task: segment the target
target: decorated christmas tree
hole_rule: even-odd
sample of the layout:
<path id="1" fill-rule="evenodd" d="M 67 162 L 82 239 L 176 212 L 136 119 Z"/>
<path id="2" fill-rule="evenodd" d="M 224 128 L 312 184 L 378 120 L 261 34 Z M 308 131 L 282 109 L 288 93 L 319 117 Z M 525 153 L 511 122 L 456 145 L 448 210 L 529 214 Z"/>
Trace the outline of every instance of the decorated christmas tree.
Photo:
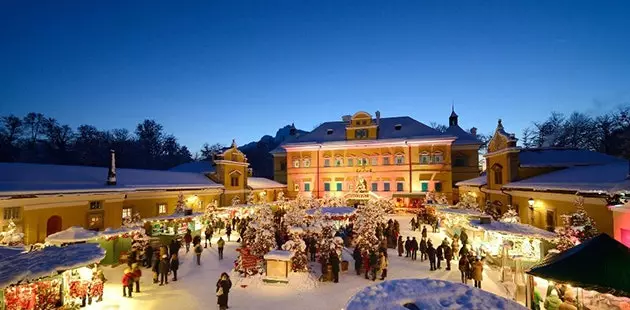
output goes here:
<path id="1" fill-rule="evenodd" d="M 292 262 L 292 270 L 296 272 L 301 272 L 308 271 L 308 259 L 306 253 L 306 245 L 304 241 L 301 237 L 299 233 L 295 231 L 291 231 L 291 239 L 282 245 L 282 249 L 293 253 Z"/>
<path id="2" fill-rule="evenodd" d="M 205 224 L 214 223 L 215 217 L 216 208 L 214 203 L 210 203 L 205 207 L 203 216 L 202 217 L 202 222 Z"/>
<path id="3" fill-rule="evenodd" d="M 370 198 L 368 204 L 372 205 L 379 208 L 383 210 L 383 212 L 387 214 L 391 214 L 394 213 L 395 209 L 395 203 L 394 199 L 390 198 Z"/>
<path id="4" fill-rule="evenodd" d="M 476 198 L 472 193 L 468 192 L 465 193 L 460 195 L 460 199 L 458 203 L 454 206 L 457 208 L 466 209 L 480 210 L 479 205 L 477 202 Z"/>
<path id="5" fill-rule="evenodd" d="M 186 209 L 186 204 L 184 198 L 184 196 L 182 192 L 180 192 L 178 196 L 178 200 L 175 209 L 175 214 L 183 214 L 185 209 Z"/>
<path id="6" fill-rule="evenodd" d="M 263 205 L 258 208 L 252 221 L 249 225 L 245 233 L 245 237 L 246 245 L 253 255 L 261 257 L 272 249 L 276 248 L 275 235 L 274 215 L 269 205 Z"/>
<path id="7" fill-rule="evenodd" d="M 19 246 L 24 245 L 23 240 L 24 234 L 20 232 L 19 227 L 11 220 L 10 220 L 6 230 L 4 232 L 0 232 L 0 244 L 8 246 Z"/>
<path id="8" fill-rule="evenodd" d="M 560 237 L 557 246 L 557 250 L 564 251 L 593 237 L 598 234 L 598 232 L 595 226 L 595 222 L 586 212 L 584 208 L 584 198 L 578 196 L 575 198 L 574 205 L 577 211 L 571 214 L 562 215 L 563 226 L 557 229 L 556 231 Z"/>
<path id="9" fill-rule="evenodd" d="M 357 210 L 354 227 L 356 246 L 365 251 L 378 250 L 380 242 L 376 234 L 377 225 L 384 221 L 384 213 L 381 207 L 375 206 L 373 202 L 368 202 L 368 205 L 360 205 Z"/>
<path id="10" fill-rule="evenodd" d="M 513 206 L 509 205 L 508 206 L 508 211 L 503 214 L 499 220 L 499 221 L 507 223 L 520 223 L 520 218 L 516 210 Z"/>
<path id="11" fill-rule="evenodd" d="M 320 261 L 327 262 L 331 253 L 335 252 L 340 258 L 343 247 L 343 239 L 339 237 L 335 237 L 335 229 L 333 225 L 328 221 L 323 221 L 320 226 L 321 228 L 321 232 L 320 237 L 318 243 L 318 249 L 320 256 Z"/>

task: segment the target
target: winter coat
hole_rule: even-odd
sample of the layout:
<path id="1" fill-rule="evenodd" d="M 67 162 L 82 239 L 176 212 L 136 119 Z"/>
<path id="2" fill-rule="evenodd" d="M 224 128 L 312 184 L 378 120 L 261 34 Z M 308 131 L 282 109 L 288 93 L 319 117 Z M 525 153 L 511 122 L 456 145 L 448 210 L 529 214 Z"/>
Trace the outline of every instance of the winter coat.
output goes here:
<path id="1" fill-rule="evenodd" d="M 411 243 L 411 248 L 410 246 L 411 251 L 417 251 L 418 249 L 418 244 L 417 240 L 412 240 Z"/>
<path id="2" fill-rule="evenodd" d="M 469 263 L 467 258 L 465 257 L 467 256 L 462 256 L 459 261 L 459 270 L 465 273 L 468 273 L 469 269 Z"/>
<path id="3" fill-rule="evenodd" d="M 128 286 L 132 284 L 134 281 L 134 276 L 132 271 L 129 267 L 124 270 L 124 274 L 122 278 L 122 283 L 124 286 Z"/>
<path id="4" fill-rule="evenodd" d="M 429 245 L 427 249 L 428 259 L 431 261 L 435 261 L 436 259 L 436 252 L 435 247 L 434 249 L 432 245 Z"/>
<path id="5" fill-rule="evenodd" d="M 190 233 L 187 233 L 184 237 L 184 241 L 187 243 L 191 243 L 192 241 L 192 237 Z"/>
<path id="6" fill-rule="evenodd" d="M 427 243 L 425 239 L 422 239 L 420 242 L 420 251 L 423 252 L 423 253 L 427 251 Z"/>
<path id="7" fill-rule="evenodd" d="M 203 250 L 203 246 L 202 248 L 201 244 L 197 244 L 194 249 L 195 254 L 200 255 L 201 255 L 201 254 Z"/>
<path id="8" fill-rule="evenodd" d="M 401 253 L 404 251 L 403 243 L 402 239 L 398 239 L 398 245 L 397 243 L 398 252 Z"/>
<path id="9" fill-rule="evenodd" d="M 223 291 L 223 295 L 217 296 L 217 304 L 222 307 L 227 307 L 229 290 L 231 289 L 232 285 L 231 281 L 230 279 L 222 280 L 221 279 L 217 282 L 216 287 L 216 292 L 220 291 L 219 290 L 219 287 L 221 287 Z"/>
<path id="10" fill-rule="evenodd" d="M 469 252 L 467 247 L 464 245 L 463 245 L 460 250 L 459 252 L 459 256 L 466 256 L 468 253 Z"/>
<path id="11" fill-rule="evenodd" d="M 140 268 L 136 265 L 134 265 L 134 267 L 132 269 L 133 277 L 135 282 L 138 282 L 140 279 L 142 275 L 142 272 Z"/>
<path id="12" fill-rule="evenodd" d="M 158 273 L 159 273 L 160 267 L 160 260 L 158 259 L 154 259 L 152 269 L 153 272 Z"/>
<path id="13" fill-rule="evenodd" d="M 371 253 L 369 257 L 369 266 L 373 268 L 378 267 L 378 258 L 376 254 L 377 253 Z"/>
<path id="14" fill-rule="evenodd" d="M 148 260 L 149 258 L 153 258 L 154 252 L 154 251 L 153 247 L 149 246 L 145 249 L 145 256 L 147 259 Z"/>
<path id="15" fill-rule="evenodd" d="M 198 235 L 194 237 L 193 240 L 193 245 L 201 244 L 201 237 Z"/>
<path id="16" fill-rule="evenodd" d="M 332 272 L 335 273 L 339 273 L 340 269 L 340 264 L 339 257 L 335 255 L 332 255 L 330 258 L 330 263 L 332 267 Z"/>
<path id="17" fill-rule="evenodd" d="M 460 240 L 462 245 L 465 245 L 467 243 L 468 237 L 464 230 L 462 230 L 460 236 Z"/>
<path id="18" fill-rule="evenodd" d="M 213 232 L 212 228 L 208 228 L 205 230 L 205 234 L 206 238 L 210 238 L 213 234 Z"/>
<path id="19" fill-rule="evenodd" d="M 383 270 L 388 268 L 388 258 L 386 256 L 382 256 L 380 260 L 380 270 Z"/>
<path id="20" fill-rule="evenodd" d="M 176 258 L 172 258 L 170 262 L 170 270 L 177 271 L 179 267 L 179 262 L 178 258 L 174 257 Z"/>
<path id="21" fill-rule="evenodd" d="M 354 251 L 353 252 L 353 259 L 358 262 L 361 262 L 362 259 L 361 252 L 358 247 L 355 247 Z"/>
<path id="22" fill-rule="evenodd" d="M 370 256 L 368 255 L 363 255 L 362 258 L 362 266 L 364 266 L 366 270 L 370 267 Z"/>
<path id="23" fill-rule="evenodd" d="M 409 239 L 405 241 L 404 246 L 406 251 L 410 251 L 411 249 L 411 239 L 410 241 Z"/>
<path id="24" fill-rule="evenodd" d="M 232 231 L 231 227 L 229 225 L 226 229 L 226 235 L 230 235 Z"/>
<path id="25" fill-rule="evenodd" d="M 443 260 L 444 258 L 443 245 L 441 245 L 437 247 L 436 251 L 436 255 L 438 260 Z"/>
<path id="26" fill-rule="evenodd" d="M 544 304 L 545 309 L 548 310 L 559 310 L 560 306 L 560 305 L 562 302 L 558 296 L 554 295 L 550 295 L 546 297 Z"/>
<path id="27" fill-rule="evenodd" d="M 483 275 L 482 277 L 483 271 L 483 264 L 481 261 L 477 261 L 473 263 L 472 270 L 472 278 L 476 281 L 482 281 L 483 279 Z"/>
<path id="28" fill-rule="evenodd" d="M 219 239 L 217 242 L 217 246 L 220 248 L 223 248 L 225 244 L 225 241 L 223 239 Z"/>
<path id="29" fill-rule="evenodd" d="M 315 239 L 311 239 L 310 241 L 309 248 L 309 252 L 311 253 L 315 253 L 317 250 L 317 243 Z"/>
<path id="30" fill-rule="evenodd" d="M 423 226 L 423 228 L 421 234 L 422 237 L 425 238 L 427 237 L 427 231 L 426 227 Z"/>
<path id="31" fill-rule="evenodd" d="M 459 248 L 459 243 L 458 239 L 453 239 L 452 243 L 451 244 L 451 248 L 453 252 L 457 251 Z"/>
<path id="32" fill-rule="evenodd" d="M 448 260 L 452 260 L 453 258 L 453 254 L 451 249 L 448 245 L 444 246 L 443 244 L 443 250 L 445 259 Z"/>
<path id="33" fill-rule="evenodd" d="M 166 258 L 162 258 L 160 261 L 160 266 L 159 266 L 161 275 L 162 274 L 167 274 L 169 271 L 169 263 L 167 259 Z"/>

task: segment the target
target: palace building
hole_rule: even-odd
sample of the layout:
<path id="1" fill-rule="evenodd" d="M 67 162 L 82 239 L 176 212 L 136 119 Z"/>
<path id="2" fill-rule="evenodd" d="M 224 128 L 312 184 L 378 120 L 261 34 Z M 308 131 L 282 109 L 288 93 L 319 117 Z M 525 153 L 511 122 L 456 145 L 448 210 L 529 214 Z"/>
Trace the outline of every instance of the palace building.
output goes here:
<path id="1" fill-rule="evenodd" d="M 12 220 L 24 234 L 24 243 L 29 244 L 41 242 L 49 235 L 73 226 L 96 230 L 121 227 L 123 218 L 138 212 L 143 219 L 174 213 L 179 194 L 184 194 L 186 206 L 196 212 L 203 212 L 208 204 L 223 206 L 230 205 L 235 197 L 244 204 L 249 193 L 254 193 L 254 202 L 274 201 L 277 193 L 286 189 L 286 185 L 268 179 L 251 177 L 246 156 L 233 144 L 210 161 L 185 164 L 167 171 L 115 168 L 115 155 L 112 151 L 111 167 L 70 166 L 20 163 L 0 163 L 0 208 L 3 215 L 0 222 L 4 228 Z"/>
<path id="2" fill-rule="evenodd" d="M 351 199 L 355 195 L 357 186 L 365 186 L 370 194 L 382 197 L 396 197 L 400 203 L 411 205 L 419 204 L 428 191 L 443 192 L 451 201 L 454 196 L 454 183 L 478 176 L 480 171 L 478 159 L 478 150 L 482 143 L 476 137 L 476 129 L 467 132 L 458 125 L 458 116 L 453 109 L 449 119 L 449 128 L 444 132 L 438 131 L 410 117 L 381 117 L 378 111 L 373 116 L 366 112 L 358 112 L 353 115 L 343 116 L 341 121 L 325 122 L 309 133 L 299 136 L 293 136 L 279 147 L 271 152 L 274 157 L 274 177 L 276 181 L 286 183 L 289 197 L 295 197 L 300 194 L 321 197 L 325 195 L 344 196 Z"/>

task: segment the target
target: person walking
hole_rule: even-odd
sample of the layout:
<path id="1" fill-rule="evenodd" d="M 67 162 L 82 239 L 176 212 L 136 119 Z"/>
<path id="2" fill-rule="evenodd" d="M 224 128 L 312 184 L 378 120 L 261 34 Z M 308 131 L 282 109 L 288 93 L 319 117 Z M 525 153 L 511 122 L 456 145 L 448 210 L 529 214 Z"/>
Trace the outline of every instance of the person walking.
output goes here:
<path id="1" fill-rule="evenodd" d="M 204 235 L 205 233 L 205 248 L 209 247 L 208 246 L 208 244 L 209 244 L 211 248 L 211 241 L 213 233 L 213 229 L 212 226 L 208 225 L 205 230 Z"/>
<path id="2" fill-rule="evenodd" d="M 184 237 L 185 245 L 186 249 L 186 253 L 188 253 L 190 249 L 190 245 L 192 241 L 192 238 L 191 231 L 192 230 L 188 229 Z"/>
<path id="3" fill-rule="evenodd" d="M 197 265 L 200 265 L 200 259 L 203 249 L 201 243 L 199 243 L 195 245 L 194 250 L 196 257 Z"/>
<path id="4" fill-rule="evenodd" d="M 427 251 L 428 257 L 430 264 L 430 271 L 433 271 L 437 269 L 436 266 L 436 251 L 430 239 L 427 243 Z"/>
<path id="5" fill-rule="evenodd" d="M 229 308 L 228 304 L 228 300 L 229 292 L 232 286 L 232 283 L 227 273 L 223 272 L 217 282 L 216 287 L 217 304 L 218 304 L 220 310 L 225 310 Z"/>
<path id="6" fill-rule="evenodd" d="M 459 238 L 457 234 L 456 233 L 453 237 L 453 240 L 451 244 L 451 248 L 453 255 L 454 259 L 457 260 L 459 259 L 458 251 L 459 247 Z"/>
<path id="7" fill-rule="evenodd" d="M 421 233 L 421 237 L 423 238 L 427 238 L 427 231 L 426 226 L 423 225 L 423 227 Z"/>
<path id="8" fill-rule="evenodd" d="M 423 237 L 421 240 L 420 244 L 421 262 L 427 259 L 427 243 L 426 238 Z"/>
<path id="9" fill-rule="evenodd" d="M 160 259 L 159 252 L 156 252 L 154 256 L 155 256 L 152 267 L 153 277 L 153 282 L 154 284 L 158 283 L 159 278 L 160 264 Z"/>
<path id="10" fill-rule="evenodd" d="M 453 258 L 453 254 L 452 250 L 448 244 L 448 243 L 444 244 L 443 243 L 443 247 L 444 257 L 446 261 L 446 270 L 450 271 L 451 269 L 451 261 Z"/>
<path id="11" fill-rule="evenodd" d="M 329 259 L 332 269 L 333 280 L 334 284 L 339 282 L 340 262 L 339 258 L 336 252 L 333 251 L 330 256 L 330 259 Z"/>
<path id="12" fill-rule="evenodd" d="M 132 298 L 133 286 L 134 281 L 134 277 L 132 269 L 128 267 L 123 270 L 124 274 L 122 278 L 123 292 L 123 297 L 127 297 L 127 292 L 129 298 Z"/>
<path id="13" fill-rule="evenodd" d="M 440 244 L 436 249 L 437 267 L 437 269 L 441 269 L 441 262 L 444 258 L 443 248 L 443 244 Z"/>
<path id="14" fill-rule="evenodd" d="M 381 276 L 380 280 L 385 280 L 385 279 L 387 276 L 388 263 L 387 252 L 381 252 L 380 257 L 380 264 Z"/>
<path id="15" fill-rule="evenodd" d="M 467 284 L 468 277 L 469 271 L 469 262 L 467 256 L 463 255 L 465 256 L 461 256 L 459 260 L 459 271 L 460 269 L 462 283 Z"/>
<path id="16" fill-rule="evenodd" d="M 315 262 L 316 260 L 317 243 L 315 238 L 313 236 L 310 240 L 309 245 L 309 250 L 310 258 L 311 262 Z"/>
<path id="17" fill-rule="evenodd" d="M 355 246 L 353 253 L 353 258 L 355 262 L 355 270 L 357 275 L 360 275 L 362 263 L 362 257 L 361 252 L 358 246 Z"/>
<path id="18" fill-rule="evenodd" d="M 217 242 L 218 250 L 219 260 L 222 260 L 223 258 L 223 254 L 225 242 L 222 238 L 223 237 L 220 237 Z"/>
<path id="19" fill-rule="evenodd" d="M 229 243 L 231 236 L 232 230 L 231 226 L 228 225 L 226 228 L 226 234 L 227 240 Z"/>
<path id="20" fill-rule="evenodd" d="M 409 235 L 406 240 L 404 245 L 406 253 L 406 257 L 410 257 L 411 251 L 411 241 Z"/>
<path id="21" fill-rule="evenodd" d="M 483 263 L 481 260 L 477 259 L 474 263 L 472 267 L 472 277 L 474 281 L 474 286 L 478 288 L 481 288 L 481 282 L 483 278 L 482 276 L 483 270 Z"/>
<path id="22" fill-rule="evenodd" d="M 173 273 L 173 277 L 172 281 L 177 281 L 177 273 L 179 266 L 179 260 L 176 254 L 172 254 L 170 261 L 170 269 Z"/>
<path id="23" fill-rule="evenodd" d="M 411 256 L 412 260 L 417 260 L 418 243 L 415 237 L 412 238 L 410 249 L 411 247 Z"/>
<path id="24" fill-rule="evenodd" d="M 139 263 L 136 263 L 132 264 L 133 279 L 135 283 L 136 289 L 136 293 L 140 293 L 140 281 L 142 274 L 142 272 L 138 264 Z"/>
<path id="25" fill-rule="evenodd" d="M 168 280 L 169 264 L 168 257 L 167 255 L 163 255 L 160 261 L 160 267 L 159 265 L 160 271 L 160 286 L 165 285 L 163 284 L 168 284 Z"/>
<path id="26" fill-rule="evenodd" d="M 397 244 L 398 256 L 401 257 L 403 252 L 404 252 L 404 248 L 402 236 L 398 236 Z"/>
<path id="27" fill-rule="evenodd" d="M 415 218 L 412 218 L 410 222 L 412 232 L 413 231 L 415 231 L 417 226 L 417 222 L 416 222 Z"/>

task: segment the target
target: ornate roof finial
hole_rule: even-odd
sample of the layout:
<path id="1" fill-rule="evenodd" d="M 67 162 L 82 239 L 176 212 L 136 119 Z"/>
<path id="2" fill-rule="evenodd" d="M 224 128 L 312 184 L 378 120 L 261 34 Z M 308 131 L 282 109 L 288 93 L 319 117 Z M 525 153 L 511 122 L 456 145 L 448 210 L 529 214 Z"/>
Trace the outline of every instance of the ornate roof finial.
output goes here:
<path id="1" fill-rule="evenodd" d="M 502 120 L 500 119 L 498 119 L 498 122 L 497 129 L 501 130 L 505 129 L 504 128 L 502 124 Z"/>
<path id="2" fill-rule="evenodd" d="M 235 139 L 232 140 L 232 145 L 231 146 L 232 148 L 236 148 L 237 146 L 236 141 L 235 143 Z"/>

